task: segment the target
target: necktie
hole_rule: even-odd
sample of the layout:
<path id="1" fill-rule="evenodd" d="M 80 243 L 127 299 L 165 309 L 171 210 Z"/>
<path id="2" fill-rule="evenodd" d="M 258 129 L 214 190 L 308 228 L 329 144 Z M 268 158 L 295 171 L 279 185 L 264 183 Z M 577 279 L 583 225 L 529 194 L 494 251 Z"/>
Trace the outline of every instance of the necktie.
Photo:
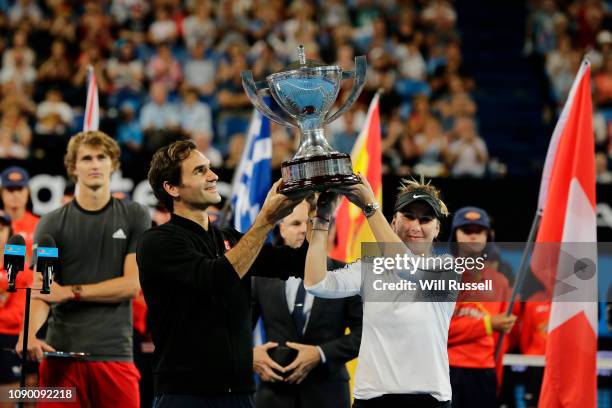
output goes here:
<path id="1" fill-rule="evenodd" d="M 300 280 L 297 293 L 295 298 L 293 311 L 292 316 L 296 330 L 299 336 L 302 336 L 305 324 L 304 306 L 306 293 L 303 282 L 304 281 Z"/>

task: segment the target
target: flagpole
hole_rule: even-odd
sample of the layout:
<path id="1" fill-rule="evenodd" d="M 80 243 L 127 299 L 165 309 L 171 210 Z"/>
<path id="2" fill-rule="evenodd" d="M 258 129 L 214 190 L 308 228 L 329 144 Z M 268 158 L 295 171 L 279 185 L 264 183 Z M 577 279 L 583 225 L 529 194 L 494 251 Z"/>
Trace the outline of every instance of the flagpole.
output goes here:
<path id="1" fill-rule="evenodd" d="M 521 259 L 519 266 L 518 274 L 516 279 L 514 285 L 506 313 L 506 316 L 511 316 L 516 298 L 522 287 L 528 271 L 528 265 L 529 255 L 532 251 L 536 236 L 542 216 L 542 209 L 538 208 L 534 217 L 523 253 Z M 494 362 L 498 359 L 502 344 L 506 333 L 502 333 L 499 337 L 494 356 Z"/>

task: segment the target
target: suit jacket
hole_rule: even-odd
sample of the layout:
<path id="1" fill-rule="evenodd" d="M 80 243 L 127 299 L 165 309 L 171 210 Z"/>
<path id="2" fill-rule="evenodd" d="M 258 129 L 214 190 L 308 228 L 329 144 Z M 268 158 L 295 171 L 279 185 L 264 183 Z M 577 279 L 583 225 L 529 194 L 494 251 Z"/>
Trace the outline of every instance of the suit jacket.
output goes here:
<path id="1" fill-rule="evenodd" d="M 350 407 L 349 375 L 344 364 L 358 355 L 362 328 L 362 305 L 360 296 L 336 299 L 314 298 L 310 315 L 303 335 L 298 334 L 288 307 L 285 291 L 285 281 L 277 279 L 254 277 L 252 285 L 253 309 L 253 324 L 261 316 L 268 341 L 273 341 L 282 346 L 287 341 L 319 346 L 325 355 L 326 362 L 318 365 L 310 372 L 301 384 L 273 383 L 262 382 L 258 388 L 256 399 L 256 408 L 288 408 L 297 407 L 301 408 Z M 350 334 L 345 334 L 346 327 L 350 328 Z"/>

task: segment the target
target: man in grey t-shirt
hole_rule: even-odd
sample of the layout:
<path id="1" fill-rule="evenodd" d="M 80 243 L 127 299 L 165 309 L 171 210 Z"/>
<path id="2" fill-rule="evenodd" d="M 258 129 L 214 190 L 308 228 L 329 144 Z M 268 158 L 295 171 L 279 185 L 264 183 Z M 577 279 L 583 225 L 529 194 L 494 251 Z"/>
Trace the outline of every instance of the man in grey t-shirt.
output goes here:
<path id="1" fill-rule="evenodd" d="M 139 407 L 138 372 L 132 361 L 132 327 L 131 300 L 140 290 L 135 254 L 137 238 L 151 225 L 149 213 L 138 204 L 110 197 L 110 175 L 118 168 L 119 149 L 115 141 L 100 131 L 87 131 L 75 135 L 70 141 L 65 159 L 67 173 L 77 181 L 77 193 L 74 200 L 41 218 L 35 234 L 35 243 L 45 234 L 52 235 L 58 247 L 60 263 L 49 295 L 33 294 L 28 344 L 28 356 L 39 361 L 48 352 L 40 367 L 40 384 L 46 387 L 76 387 L 77 402 L 85 405 L 92 404 L 98 407 Z M 35 338 L 36 333 L 48 317 L 48 329 L 45 341 Z M 55 352 L 84 353 L 85 358 L 63 357 L 52 357 Z M 36 273 L 34 288 L 41 287 L 41 275 Z M 16 348 L 21 351 L 23 332 Z"/>

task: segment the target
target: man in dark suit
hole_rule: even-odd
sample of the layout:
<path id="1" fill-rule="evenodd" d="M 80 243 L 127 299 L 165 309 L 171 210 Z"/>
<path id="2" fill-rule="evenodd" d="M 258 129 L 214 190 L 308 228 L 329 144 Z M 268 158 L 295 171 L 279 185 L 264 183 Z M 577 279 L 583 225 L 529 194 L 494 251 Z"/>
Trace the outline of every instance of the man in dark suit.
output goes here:
<path id="1" fill-rule="evenodd" d="M 268 343 L 254 348 L 254 370 L 262 379 L 256 394 L 256 407 L 261 408 L 350 408 L 349 375 L 344 364 L 357 356 L 361 339 L 362 321 L 362 304 L 359 296 L 340 299 L 328 299 L 316 298 L 305 292 L 302 279 L 290 278 L 286 281 L 274 279 L 254 277 L 252 287 L 254 323 L 261 315 Z M 308 219 L 308 206 L 305 201 L 280 223 L 280 233 L 285 245 L 299 248 L 305 239 Z M 348 326 L 350 333 L 344 334 Z"/>

